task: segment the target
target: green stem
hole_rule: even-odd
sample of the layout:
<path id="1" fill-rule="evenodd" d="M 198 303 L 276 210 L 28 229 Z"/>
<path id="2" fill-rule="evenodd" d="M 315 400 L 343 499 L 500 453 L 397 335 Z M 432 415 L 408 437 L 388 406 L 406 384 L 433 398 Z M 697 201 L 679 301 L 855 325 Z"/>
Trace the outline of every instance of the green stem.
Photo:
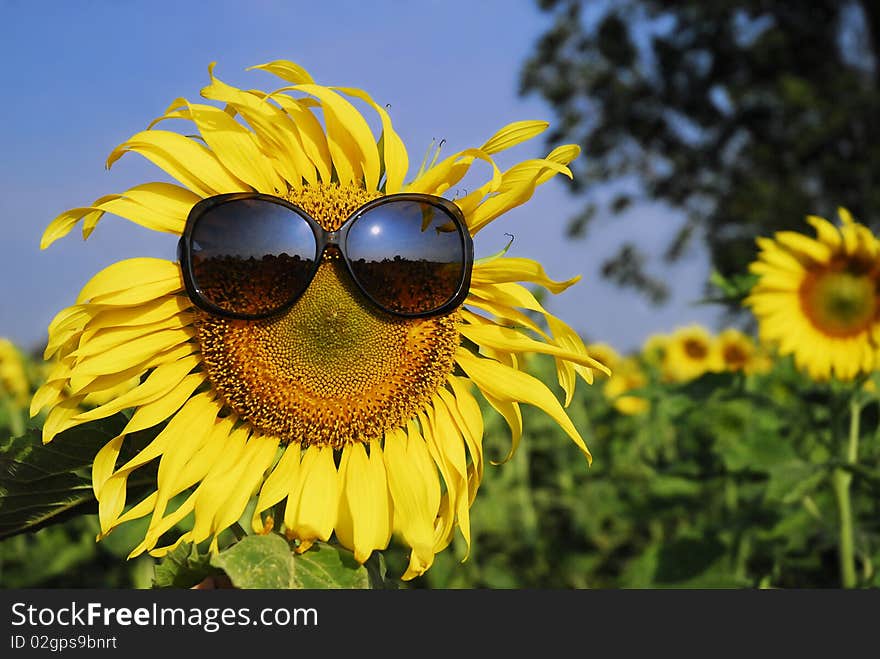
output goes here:
<path id="1" fill-rule="evenodd" d="M 9 419 L 10 431 L 12 437 L 18 437 L 25 433 L 25 420 L 23 411 L 13 403 L 12 399 L 6 399 L 5 405 Z"/>
<path id="2" fill-rule="evenodd" d="M 840 561 L 841 583 L 844 588 L 853 588 L 857 585 L 854 545 L 854 529 L 850 491 L 853 476 L 851 471 L 844 468 L 836 468 L 832 475 L 832 485 L 837 503 L 839 522 L 839 555 Z M 846 465 L 856 465 L 858 458 L 859 426 L 862 403 L 854 397 L 850 402 L 850 426 L 844 461 Z"/>

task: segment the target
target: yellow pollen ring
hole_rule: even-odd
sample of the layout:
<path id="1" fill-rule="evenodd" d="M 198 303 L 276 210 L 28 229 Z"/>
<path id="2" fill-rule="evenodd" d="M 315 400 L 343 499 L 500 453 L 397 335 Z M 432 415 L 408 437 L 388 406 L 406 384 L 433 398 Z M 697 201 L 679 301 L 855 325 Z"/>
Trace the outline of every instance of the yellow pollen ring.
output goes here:
<path id="1" fill-rule="evenodd" d="M 328 251 L 308 289 L 286 313 L 256 321 L 227 319 L 203 313 L 195 325 L 209 381 L 230 408 L 260 431 L 276 436 L 284 443 L 329 445 L 337 449 L 349 442 L 366 442 L 407 421 L 425 408 L 454 368 L 454 354 L 459 342 L 458 312 L 436 317 L 406 319 L 384 313 L 364 298 L 335 254 Z M 292 199 L 330 231 L 371 196 L 356 188 L 319 186 L 301 191 L 307 199 Z"/>

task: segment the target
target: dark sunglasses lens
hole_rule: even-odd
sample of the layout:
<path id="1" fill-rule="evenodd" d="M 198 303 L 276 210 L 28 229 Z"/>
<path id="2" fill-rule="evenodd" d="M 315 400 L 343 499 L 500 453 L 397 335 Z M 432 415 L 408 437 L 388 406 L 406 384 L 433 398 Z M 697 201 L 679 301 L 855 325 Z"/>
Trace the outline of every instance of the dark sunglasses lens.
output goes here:
<path id="1" fill-rule="evenodd" d="M 447 210 L 422 201 L 397 200 L 372 207 L 357 218 L 348 233 L 346 252 L 354 275 L 365 291 L 381 306 L 392 312 L 407 314 L 427 313 L 436 310 L 452 299 L 460 286 L 465 272 L 465 254 L 463 236 Z"/>
<path id="2" fill-rule="evenodd" d="M 197 220 L 192 231 L 191 258 L 194 283 L 206 300 L 226 312 L 248 315 L 266 314 L 280 309 L 305 290 L 314 267 L 317 249 L 314 235 L 308 223 L 294 211 L 273 202 L 257 199 L 230 200 L 208 209 Z"/>

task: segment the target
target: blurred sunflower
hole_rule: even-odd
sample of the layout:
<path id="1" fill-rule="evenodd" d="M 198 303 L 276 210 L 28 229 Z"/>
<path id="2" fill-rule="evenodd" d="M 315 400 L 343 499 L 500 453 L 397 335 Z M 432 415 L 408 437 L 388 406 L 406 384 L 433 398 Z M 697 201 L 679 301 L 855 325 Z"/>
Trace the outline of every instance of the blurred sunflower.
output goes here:
<path id="1" fill-rule="evenodd" d="M 747 371 L 755 355 L 755 345 L 749 336 L 735 328 L 726 328 L 719 333 L 716 338 L 718 352 L 724 370 L 731 371 Z"/>
<path id="2" fill-rule="evenodd" d="M 147 551 L 159 556 L 180 542 L 209 540 L 216 551 L 218 534 L 238 521 L 251 497 L 257 496 L 251 524 L 256 533 L 281 528 L 301 551 L 332 534 L 362 562 L 388 544 L 393 531 L 412 549 L 405 580 L 424 573 L 458 530 L 469 545 L 469 511 L 483 474 L 482 417 L 473 386 L 510 424 L 512 454 L 522 435 L 521 403 L 544 409 L 590 460 L 586 444 L 549 388 L 520 369 L 522 354 L 542 353 L 554 356 L 566 406 L 572 398 L 577 375 L 591 383 L 594 368 L 605 370 L 570 327 L 547 312 L 521 281 L 558 293 L 579 280 L 551 281 L 537 262 L 501 255 L 475 262 L 464 305 L 437 316 L 404 318 L 377 311 L 353 284 L 349 271 L 327 250 L 303 296 L 282 313 L 258 320 L 230 319 L 198 309 L 186 293 L 180 264 L 155 258 L 125 260 L 100 271 L 81 291 L 75 305 L 60 312 L 51 322 L 46 357 L 56 359 L 51 376 L 32 398 L 32 413 L 50 407 L 42 438 L 47 442 L 67 428 L 130 408 L 135 409 L 125 429 L 99 452 L 92 468 L 102 536 L 127 520 L 151 516 L 146 538 L 131 554 Z M 491 156 L 540 134 L 548 124 L 527 120 L 507 125 L 481 145 L 441 159 L 434 152 L 407 183 L 408 155 L 383 106 L 359 89 L 318 86 L 304 69 L 285 60 L 252 67 L 279 76 L 286 84 L 275 92 L 244 91 L 219 81 L 209 67 L 210 83 L 200 94 L 224 107 L 176 99 L 162 116 L 111 152 L 108 167 L 129 151 L 145 157 L 182 184 L 147 183 L 62 213 L 46 228 L 43 249 L 81 222 L 86 238 L 106 211 L 154 230 L 180 235 L 196 202 L 221 193 L 258 191 L 297 205 L 329 232 L 372 199 L 400 192 L 440 195 L 458 183 L 479 160 L 491 170 L 486 182 L 455 202 L 471 235 L 531 197 L 536 187 L 558 174 L 572 175 L 566 166 L 580 149 L 569 144 L 500 172 Z M 132 473 L 158 458 L 157 490 L 134 505 L 126 501 L 126 481 Z M 168 421 L 154 440 L 131 461 L 116 465 L 127 434 Z M 113 389 L 134 376 L 142 380 L 137 387 L 88 412 L 78 407 L 84 396 Z M 199 134 L 195 138 L 153 127 L 166 119 L 190 120 Z M 157 547 L 160 537 L 192 513 L 192 525 L 171 545 Z M 376 111 L 382 131 L 378 140 L 351 98 Z M 547 321 L 546 331 L 526 312 L 537 312 Z M 479 355 L 462 346 L 462 337 L 479 348 Z"/>
<path id="3" fill-rule="evenodd" d="M 721 367 L 717 346 L 710 333 L 706 328 L 698 325 L 691 325 L 676 329 L 669 337 L 665 347 L 662 365 L 662 373 L 665 380 L 672 382 L 686 382 L 694 379 L 707 372 L 716 370 Z"/>
<path id="4" fill-rule="evenodd" d="M 752 337 L 735 328 L 726 328 L 719 333 L 715 339 L 722 370 L 750 374 L 766 373 L 772 366 L 772 360 L 768 352 L 755 343 Z"/>
<path id="5" fill-rule="evenodd" d="M 25 360 L 14 343 L 7 338 L 0 336 L 0 398 L 17 407 L 26 407 L 30 392 L 30 381 L 28 377 Z"/>
<path id="6" fill-rule="evenodd" d="M 880 306 L 878 302 L 878 283 L 880 279 L 880 263 L 878 259 L 878 242 L 869 229 L 855 221 L 846 209 L 840 208 L 838 212 L 841 223 L 839 227 L 819 216 L 808 216 L 807 221 L 817 232 L 815 239 L 793 231 L 776 232 L 773 239 L 759 238 L 757 242 L 760 249 L 757 260 L 749 267 L 759 278 L 745 301 L 758 318 L 760 341 L 777 347 L 781 355 L 793 355 L 797 367 L 819 382 L 833 376 L 843 380 L 851 380 L 859 374 L 871 372 L 876 366 L 877 349 L 880 342 Z"/>
<path id="7" fill-rule="evenodd" d="M 588 354 L 595 359 L 603 364 L 613 373 L 617 362 L 622 358 L 614 347 L 609 344 L 601 342 L 587 344 Z"/>
<path id="8" fill-rule="evenodd" d="M 631 391 L 644 387 L 648 382 L 648 378 L 636 357 L 628 356 L 617 361 L 611 376 L 606 383 L 603 389 L 603 393 L 612 403 L 615 409 L 619 412 L 626 415 L 636 415 L 647 411 L 650 403 L 647 399 L 637 396 L 627 394 Z"/>
<path id="9" fill-rule="evenodd" d="M 667 347 L 669 343 L 669 336 L 662 334 L 652 334 L 643 343 L 641 349 L 641 355 L 644 361 L 648 364 L 659 366 L 663 363 Z"/>

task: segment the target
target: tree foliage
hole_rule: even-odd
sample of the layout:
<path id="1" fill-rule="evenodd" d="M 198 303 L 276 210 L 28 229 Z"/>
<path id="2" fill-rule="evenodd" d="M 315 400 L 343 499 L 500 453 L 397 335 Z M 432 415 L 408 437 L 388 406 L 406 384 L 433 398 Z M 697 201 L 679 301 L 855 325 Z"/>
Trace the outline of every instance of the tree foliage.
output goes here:
<path id="1" fill-rule="evenodd" d="M 684 219 L 665 249 L 665 259 L 674 262 L 695 239 L 704 241 L 714 265 L 726 277 L 741 271 L 755 255 L 754 238 L 776 230 L 801 227 L 806 213 L 833 216 L 836 206 L 847 206 L 861 221 L 875 227 L 880 201 L 880 5 L 866 0 L 823 0 L 811 1 L 727 0 L 719 2 L 640 0 L 620 2 L 540 0 L 539 6 L 553 17 L 553 24 L 539 40 L 522 70 L 521 92 L 543 95 L 560 117 L 548 142 L 575 141 L 586 151 L 576 171 L 574 191 L 586 197 L 585 208 L 568 226 L 572 235 L 581 235 L 596 212 L 612 214 L 625 210 L 634 200 L 658 201 L 682 212 Z M 645 272 L 645 256 L 632 244 L 625 244 L 604 264 L 603 273 L 618 283 L 632 285 L 660 302 L 668 290 L 656 276 Z M 612 184 L 617 194 L 610 202 L 599 204 L 603 184 Z"/>

